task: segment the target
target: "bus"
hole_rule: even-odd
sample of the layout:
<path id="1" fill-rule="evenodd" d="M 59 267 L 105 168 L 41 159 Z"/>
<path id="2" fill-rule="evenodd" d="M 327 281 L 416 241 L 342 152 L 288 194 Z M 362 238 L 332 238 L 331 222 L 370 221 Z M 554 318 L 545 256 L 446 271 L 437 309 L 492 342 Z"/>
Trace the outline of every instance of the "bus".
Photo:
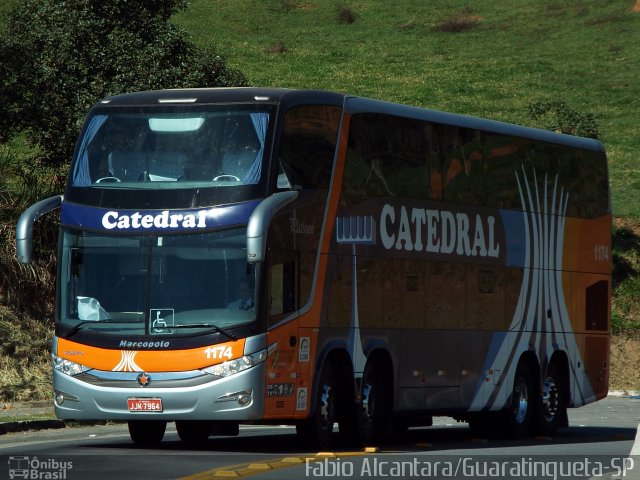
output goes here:
<path id="1" fill-rule="evenodd" d="M 54 336 L 52 351 L 55 414 L 61 419 L 127 421 L 133 443 L 150 444 L 162 441 L 167 422 L 175 422 L 179 438 L 187 443 L 203 442 L 211 435 L 238 435 L 238 424 L 290 424 L 311 445 L 327 447 L 335 429 L 348 440 L 368 444 L 415 426 L 428 426 L 435 414 L 468 422 L 472 431 L 518 437 L 551 433 L 568 424 L 567 409 L 594 402 L 608 394 L 611 272 L 611 213 L 606 154 L 599 141 L 482 119 L 325 91 L 251 88 L 162 90 L 118 95 L 99 101 L 89 113 L 77 143 L 64 195 L 42 200 L 24 211 L 17 226 L 17 256 L 22 263 L 31 262 L 33 222 L 58 207 L 60 223 Z"/>

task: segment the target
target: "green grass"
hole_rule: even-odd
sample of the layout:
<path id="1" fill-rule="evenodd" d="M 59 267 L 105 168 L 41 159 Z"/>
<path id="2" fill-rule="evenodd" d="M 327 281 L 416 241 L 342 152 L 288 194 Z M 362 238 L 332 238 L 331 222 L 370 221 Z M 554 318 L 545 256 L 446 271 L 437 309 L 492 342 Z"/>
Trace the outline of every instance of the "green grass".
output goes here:
<path id="1" fill-rule="evenodd" d="M 213 45 L 256 86 L 326 89 L 516 123 L 532 124 L 526 113 L 527 103 L 543 100 L 564 100 L 576 111 L 593 113 L 609 155 L 614 213 L 618 216 L 640 218 L 640 172 L 636 165 L 640 146 L 640 102 L 640 47 L 640 13 L 632 13 L 633 0 L 606 2 L 595 0 L 536 1 L 508 0 L 477 2 L 446 0 L 423 2 L 417 0 L 340 2 L 329 0 L 304 1 L 286 0 L 191 0 L 189 9 L 175 18 L 176 22 L 185 27 L 199 44 Z M 339 20 L 339 7 L 348 8 L 356 19 L 352 24 Z M 457 31 L 449 26 L 466 22 L 468 28 Z"/>
<path id="2" fill-rule="evenodd" d="M 612 331 L 616 334 L 621 334 L 627 336 L 640 336 L 640 221 L 625 221 L 618 219 L 614 225 L 613 240 L 614 291 L 612 301 Z"/>
<path id="3" fill-rule="evenodd" d="M 0 423 L 17 422 L 29 421 L 44 420 L 54 420 L 57 418 L 53 412 L 49 414 L 30 414 L 11 416 L 6 416 L 0 415 Z"/>

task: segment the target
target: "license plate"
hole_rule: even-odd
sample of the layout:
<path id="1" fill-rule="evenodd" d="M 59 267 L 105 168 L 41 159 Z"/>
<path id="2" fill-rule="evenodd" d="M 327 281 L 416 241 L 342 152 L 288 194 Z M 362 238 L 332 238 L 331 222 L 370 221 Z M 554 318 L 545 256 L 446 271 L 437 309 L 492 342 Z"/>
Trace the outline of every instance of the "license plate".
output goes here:
<path id="1" fill-rule="evenodd" d="M 163 410 L 162 402 L 161 398 L 127 398 L 128 406 L 128 410 L 131 412 L 162 412 Z"/>

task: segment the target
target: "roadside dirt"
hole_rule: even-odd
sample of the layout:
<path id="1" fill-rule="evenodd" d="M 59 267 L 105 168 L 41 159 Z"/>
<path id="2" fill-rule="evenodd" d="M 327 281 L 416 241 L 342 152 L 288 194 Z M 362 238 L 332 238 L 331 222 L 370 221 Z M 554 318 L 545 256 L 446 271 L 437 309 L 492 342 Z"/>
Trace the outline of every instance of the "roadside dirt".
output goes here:
<path id="1" fill-rule="evenodd" d="M 610 391 L 615 390 L 621 390 L 625 391 L 636 390 L 640 390 L 640 338 L 634 338 L 612 337 L 611 346 L 610 365 Z"/>

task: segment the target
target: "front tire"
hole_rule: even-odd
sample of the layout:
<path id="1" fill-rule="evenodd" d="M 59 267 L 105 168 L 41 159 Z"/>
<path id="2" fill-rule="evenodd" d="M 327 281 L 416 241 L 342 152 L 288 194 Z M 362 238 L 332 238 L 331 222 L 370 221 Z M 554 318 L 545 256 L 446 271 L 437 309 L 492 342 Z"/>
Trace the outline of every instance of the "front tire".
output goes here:
<path id="1" fill-rule="evenodd" d="M 129 433 L 132 440 L 136 445 L 145 446 L 153 446 L 159 444 L 164 437 L 167 421 L 157 421 L 153 420 L 149 421 L 141 420 L 130 420 L 128 424 Z"/>
<path id="2" fill-rule="evenodd" d="M 181 441 L 190 446 L 196 446 L 205 443 L 208 439 L 211 433 L 212 425 L 210 421 L 176 421 L 176 430 Z"/>

